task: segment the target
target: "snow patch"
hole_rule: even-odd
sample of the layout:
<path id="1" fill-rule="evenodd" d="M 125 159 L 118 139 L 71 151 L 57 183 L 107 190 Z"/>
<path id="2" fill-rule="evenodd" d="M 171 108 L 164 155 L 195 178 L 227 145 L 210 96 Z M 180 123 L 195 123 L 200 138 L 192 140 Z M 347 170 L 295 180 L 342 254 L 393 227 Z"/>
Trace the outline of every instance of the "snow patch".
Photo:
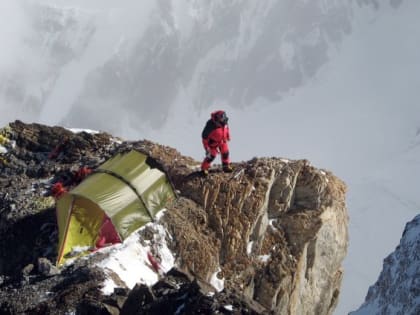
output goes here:
<path id="1" fill-rule="evenodd" d="M 248 242 L 247 249 L 247 254 L 250 255 L 252 251 L 252 247 L 254 242 L 253 241 L 249 241 L 251 242 Z"/>
<path id="2" fill-rule="evenodd" d="M 225 305 L 224 307 L 226 310 L 233 311 L 233 305 Z"/>
<path id="3" fill-rule="evenodd" d="M 269 261 L 267 260 L 269 260 L 271 256 L 269 255 L 261 255 L 257 257 L 259 258 L 258 259 L 262 262 L 265 263 Z"/>
<path id="4" fill-rule="evenodd" d="M 118 285 L 112 278 L 112 274 L 117 274 L 121 281 L 123 281 L 128 288 L 132 289 L 136 283 L 141 283 L 149 286 L 155 284 L 159 279 L 159 273 L 164 273 L 170 270 L 174 265 L 175 260 L 174 256 L 168 247 L 165 239 L 166 231 L 163 226 L 155 222 L 151 222 L 139 229 L 131 235 L 122 243 L 101 250 L 102 253 L 108 251 L 110 255 L 105 259 L 96 265 L 104 270 L 105 274 L 108 276 L 103 285 L 102 292 L 107 295 L 111 294 Z M 145 246 L 139 242 L 139 232 L 147 227 L 154 231 L 154 236 L 153 241 L 144 241 Z M 156 271 L 148 257 L 150 253 L 155 259 L 160 258 L 159 266 L 160 270 Z M 156 219 L 158 220 L 164 211 L 161 211 Z"/>
<path id="5" fill-rule="evenodd" d="M 69 130 L 74 133 L 78 133 L 85 132 L 91 134 L 97 134 L 101 132 L 98 131 L 89 129 L 75 128 L 66 128 Z"/>
<path id="6" fill-rule="evenodd" d="M 222 291 L 224 288 L 224 277 L 223 279 L 219 279 L 217 276 L 217 275 L 221 270 L 220 268 L 211 276 L 210 283 L 218 292 Z"/>

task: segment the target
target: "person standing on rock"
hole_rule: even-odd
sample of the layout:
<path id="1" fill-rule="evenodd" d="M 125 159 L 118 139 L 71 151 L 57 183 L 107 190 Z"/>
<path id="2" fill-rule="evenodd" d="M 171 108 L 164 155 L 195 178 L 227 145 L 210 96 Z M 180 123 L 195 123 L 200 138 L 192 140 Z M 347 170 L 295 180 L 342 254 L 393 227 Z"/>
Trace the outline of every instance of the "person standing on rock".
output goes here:
<path id="1" fill-rule="evenodd" d="M 201 165 L 201 168 L 203 175 L 207 176 L 211 164 L 219 153 L 221 154 L 221 158 L 224 172 L 232 172 L 232 168 L 230 164 L 229 154 L 229 150 L 228 141 L 230 141 L 230 133 L 228 123 L 228 118 L 224 110 L 218 110 L 211 113 L 211 119 L 208 120 L 202 132 L 202 141 L 205 151 L 206 155 Z"/>

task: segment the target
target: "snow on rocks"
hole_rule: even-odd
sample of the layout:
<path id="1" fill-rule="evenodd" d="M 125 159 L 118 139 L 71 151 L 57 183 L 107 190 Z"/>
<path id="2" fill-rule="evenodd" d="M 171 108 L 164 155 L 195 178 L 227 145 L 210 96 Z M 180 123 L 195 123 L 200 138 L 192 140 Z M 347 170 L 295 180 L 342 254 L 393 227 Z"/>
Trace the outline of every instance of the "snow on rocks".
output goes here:
<path id="1" fill-rule="evenodd" d="M 166 232 L 163 226 L 157 222 L 150 223 L 136 231 L 123 242 L 101 250 L 102 253 L 107 252 L 109 256 L 96 265 L 101 267 L 107 275 L 107 277 L 102 290 L 104 294 L 111 294 L 118 285 L 114 279 L 114 274 L 118 275 L 119 279 L 129 288 L 132 289 L 136 283 L 142 283 L 148 285 L 152 285 L 159 280 L 159 276 L 170 270 L 174 265 L 175 260 L 173 255 L 169 249 L 165 240 Z M 147 228 L 154 232 L 153 239 L 141 242 L 138 235 Z M 158 261 L 157 257 L 161 258 L 158 263 L 158 271 L 154 266 L 154 261 Z"/>

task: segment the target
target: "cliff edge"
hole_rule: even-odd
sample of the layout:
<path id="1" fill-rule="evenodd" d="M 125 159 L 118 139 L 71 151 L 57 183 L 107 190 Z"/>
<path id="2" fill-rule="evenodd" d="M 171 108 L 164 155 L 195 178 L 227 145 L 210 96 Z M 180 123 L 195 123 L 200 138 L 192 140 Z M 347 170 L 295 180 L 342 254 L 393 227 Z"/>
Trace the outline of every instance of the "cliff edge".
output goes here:
<path id="1" fill-rule="evenodd" d="M 199 162 L 183 155 L 173 148 L 146 141 L 123 141 L 105 133 L 76 132 L 60 127 L 53 127 L 16 121 L 1 130 L 2 135 L 15 144 L 0 155 L 0 311 L 7 314 L 24 313 L 65 313 L 73 310 L 78 314 L 84 314 L 94 309 L 101 314 L 162 314 L 162 306 L 188 314 L 200 311 L 206 314 L 224 313 L 231 314 L 332 314 L 338 300 L 343 272 L 342 265 L 348 247 L 348 217 L 345 202 L 346 185 L 330 172 L 313 167 L 307 160 L 291 160 L 279 158 L 255 158 L 249 161 L 233 163 L 234 173 L 224 173 L 216 167 L 205 179 L 196 171 Z M 76 169 L 84 166 L 93 169 L 114 155 L 132 149 L 147 154 L 156 166 L 167 174 L 177 194 L 177 198 L 166 210 L 159 221 L 165 228 L 167 243 L 175 258 L 175 268 L 159 276 L 159 280 L 152 287 L 141 284 L 140 278 L 136 287 L 129 287 L 120 279 L 113 280 L 121 286 L 109 296 L 101 291 L 106 272 L 93 264 L 105 256 L 99 251 L 60 270 L 52 266 L 45 272 L 39 259 L 54 261 L 57 254 L 57 226 L 55 220 L 54 198 L 49 193 L 54 182 L 69 180 Z M 213 284 L 215 275 L 223 284 L 223 290 L 217 290 Z M 176 295 L 183 304 L 182 308 L 164 303 L 176 303 Z M 140 238 L 148 238 L 146 231 L 138 234 Z"/>

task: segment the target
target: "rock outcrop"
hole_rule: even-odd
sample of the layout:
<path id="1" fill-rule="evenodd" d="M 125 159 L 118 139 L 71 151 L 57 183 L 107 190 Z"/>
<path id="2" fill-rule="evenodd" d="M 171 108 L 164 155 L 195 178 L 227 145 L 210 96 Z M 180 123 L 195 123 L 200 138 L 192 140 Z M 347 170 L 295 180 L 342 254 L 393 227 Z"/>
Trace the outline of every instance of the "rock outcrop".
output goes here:
<path id="1" fill-rule="evenodd" d="M 314 167 L 306 160 L 289 160 L 278 158 L 255 158 L 247 162 L 234 163 L 234 173 L 223 173 L 216 168 L 205 179 L 195 170 L 199 162 L 182 155 L 174 149 L 147 141 L 122 141 L 104 133 L 93 134 L 85 132 L 75 133 L 63 128 L 16 122 L 1 130 L 2 134 L 15 142 L 16 146 L 0 157 L 0 313 L 66 313 L 73 311 L 83 315 L 93 308 L 101 314 L 123 314 L 132 305 L 138 314 L 162 314 L 162 303 L 169 300 L 165 295 L 198 297 L 203 303 L 183 304 L 191 314 L 199 310 L 203 313 L 234 312 L 222 306 L 229 304 L 238 312 L 244 314 L 332 314 L 338 299 L 343 271 L 341 265 L 346 253 L 348 241 L 348 220 L 345 202 L 345 184 L 331 173 Z M 109 297 L 100 292 L 100 280 L 104 278 L 103 271 L 92 265 L 91 260 L 81 260 L 57 273 L 46 261 L 55 261 L 57 237 L 53 199 L 48 192 L 56 181 L 70 182 L 71 175 L 82 165 L 93 169 L 118 152 L 122 152 L 133 148 L 147 154 L 155 165 L 167 173 L 178 195 L 177 200 L 170 206 L 161 220 L 171 236 L 168 241 L 176 257 L 177 271 L 172 271 L 151 288 L 139 285 L 134 288 L 122 288 Z M 224 290 L 209 297 L 208 292 L 215 291 L 210 284 L 210 278 L 215 275 L 224 280 Z M 183 285 L 165 285 L 175 274 Z M 95 257 L 100 260 L 100 252 Z M 168 290 L 157 290 L 164 287 Z"/>
<path id="2" fill-rule="evenodd" d="M 370 287 L 364 303 L 357 311 L 350 313 L 353 315 L 388 314 L 420 314 L 420 215 L 417 215 L 412 221 L 407 224 L 403 233 L 400 243 L 392 254 L 385 258 L 382 271 L 376 283 Z"/>

